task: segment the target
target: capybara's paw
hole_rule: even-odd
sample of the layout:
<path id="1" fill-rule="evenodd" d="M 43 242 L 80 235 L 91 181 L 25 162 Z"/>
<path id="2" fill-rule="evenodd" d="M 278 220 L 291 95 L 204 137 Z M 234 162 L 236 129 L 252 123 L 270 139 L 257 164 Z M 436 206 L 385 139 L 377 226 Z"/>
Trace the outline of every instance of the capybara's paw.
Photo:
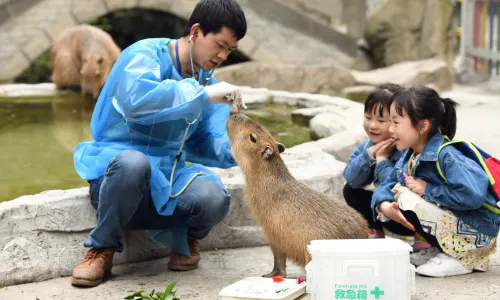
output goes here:
<path id="1" fill-rule="evenodd" d="M 286 276 L 286 272 L 285 272 L 278 270 L 273 270 L 273 271 L 267 274 L 262 275 L 262 277 L 270 278 L 274 276 L 280 276 L 284 277 Z"/>

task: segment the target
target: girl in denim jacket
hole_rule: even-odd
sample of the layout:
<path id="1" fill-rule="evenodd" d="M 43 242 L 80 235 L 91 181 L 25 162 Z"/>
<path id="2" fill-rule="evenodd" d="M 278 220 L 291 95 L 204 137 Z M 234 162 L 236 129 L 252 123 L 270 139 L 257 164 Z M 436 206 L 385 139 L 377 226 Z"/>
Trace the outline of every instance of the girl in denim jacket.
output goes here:
<path id="1" fill-rule="evenodd" d="M 392 172 L 373 194 L 372 207 L 378 214 L 377 219 L 384 221 L 392 220 L 407 228 L 415 231 L 428 241 L 433 247 L 409 255 L 411 262 L 418 267 L 417 272 L 422 275 L 437 277 L 451 276 L 471 273 L 474 270 L 486 271 L 489 263 L 488 257 L 496 250 L 496 238 L 499 232 L 500 215 L 481 206 L 485 202 L 495 205 L 496 201 L 490 189 L 487 175 L 479 164 L 465 156 L 453 146 L 444 147 L 438 154 L 439 147 L 446 142 L 444 135 L 453 140 L 456 129 L 456 101 L 440 98 L 435 90 L 425 87 L 406 89 L 395 94 L 390 109 L 391 126 L 389 130 L 398 150 L 402 151 L 402 155 Z M 444 182 L 437 169 L 437 159 L 448 182 Z"/>
<path id="2" fill-rule="evenodd" d="M 394 142 L 390 137 L 389 128 L 390 124 L 389 117 L 389 110 L 392 97 L 394 93 L 403 89 L 400 85 L 387 83 L 379 86 L 372 92 L 370 93 L 365 101 L 363 126 L 365 131 L 369 138 L 359 144 L 350 156 L 349 161 L 343 172 L 343 175 L 346 181 L 343 191 L 344 198 L 348 204 L 362 214 L 368 222 L 370 229 L 369 233 L 371 238 L 379 237 L 383 237 L 382 227 L 381 222 L 373 220 L 373 214 L 370 205 L 374 188 L 391 174 L 395 162 L 400 158 L 401 153 L 394 148 Z M 396 233 L 403 235 L 414 235 L 409 229 L 395 227 Z"/>

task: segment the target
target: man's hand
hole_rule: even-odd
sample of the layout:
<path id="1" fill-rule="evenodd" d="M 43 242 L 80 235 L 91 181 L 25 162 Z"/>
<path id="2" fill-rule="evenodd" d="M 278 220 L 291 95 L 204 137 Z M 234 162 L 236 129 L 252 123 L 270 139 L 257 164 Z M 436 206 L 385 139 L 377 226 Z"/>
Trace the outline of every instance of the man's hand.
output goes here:
<path id="1" fill-rule="evenodd" d="M 212 85 L 206 86 L 205 88 L 207 92 L 210 102 L 216 104 L 224 103 L 232 105 L 233 107 L 237 109 L 240 107 L 247 108 L 245 104 L 242 99 L 241 95 L 240 88 L 236 86 L 223 81 Z"/>
<path id="2" fill-rule="evenodd" d="M 415 179 L 415 178 L 411 176 L 407 176 L 405 180 L 406 181 L 406 185 L 411 191 L 420 195 L 423 195 L 425 191 L 426 185 L 426 181 L 425 181 L 421 179 Z"/>
<path id="3" fill-rule="evenodd" d="M 391 138 L 384 140 L 368 148 L 373 157 L 377 158 L 378 157 L 382 158 L 383 157 L 390 157 L 390 154 L 394 145 L 394 140 Z"/>
<path id="4" fill-rule="evenodd" d="M 377 216 L 377 220 L 378 220 L 382 219 L 384 215 L 385 216 L 392 220 L 401 224 L 409 229 L 413 231 L 415 231 L 415 229 L 413 225 L 406 219 L 399 208 L 399 206 L 397 202 L 393 202 L 385 201 L 381 203 L 380 203 L 378 207 L 378 209 L 381 213 Z"/>

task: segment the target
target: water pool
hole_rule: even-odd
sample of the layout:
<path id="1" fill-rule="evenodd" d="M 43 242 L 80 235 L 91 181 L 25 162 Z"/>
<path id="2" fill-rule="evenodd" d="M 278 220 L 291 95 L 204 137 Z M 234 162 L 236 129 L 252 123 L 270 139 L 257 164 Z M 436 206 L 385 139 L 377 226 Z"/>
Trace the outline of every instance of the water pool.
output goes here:
<path id="1" fill-rule="evenodd" d="M 93 108 L 93 104 L 76 93 L 67 92 L 56 96 L 38 97 L 0 97 L 0 164 L 2 168 L 0 175 L 0 202 L 11 200 L 23 195 L 34 194 L 45 190 L 58 189 L 68 189 L 89 185 L 77 175 L 73 163 L 73 152 L 77 144 L 83 141 L 92 139 L 89 126 Z M 248 110 L 244 112 L 269 129 L 276 139 L 287 147 L 303 143 L 310 140 L 309 128 L 292 123 L 291 113 L 296 107 L 280 104 L 248 104 Z"/>

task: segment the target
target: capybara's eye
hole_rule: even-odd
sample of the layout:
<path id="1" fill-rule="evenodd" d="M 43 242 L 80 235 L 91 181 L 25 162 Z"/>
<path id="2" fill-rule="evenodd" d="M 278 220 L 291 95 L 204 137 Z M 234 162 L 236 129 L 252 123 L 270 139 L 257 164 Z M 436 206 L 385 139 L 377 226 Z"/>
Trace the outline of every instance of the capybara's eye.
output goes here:
<path id="1" fill-rule="evenodd" d="M 103 60 L 103 58 L 99 58 L 97 61 L 98 64 L 102 64 Z"/>
<path id="2" fill-rule="evenodd" d="M 251 133 L 250 134 L 250 140 L 254 143 L 256 143 L 256 139 L 254 135 Z"/>

